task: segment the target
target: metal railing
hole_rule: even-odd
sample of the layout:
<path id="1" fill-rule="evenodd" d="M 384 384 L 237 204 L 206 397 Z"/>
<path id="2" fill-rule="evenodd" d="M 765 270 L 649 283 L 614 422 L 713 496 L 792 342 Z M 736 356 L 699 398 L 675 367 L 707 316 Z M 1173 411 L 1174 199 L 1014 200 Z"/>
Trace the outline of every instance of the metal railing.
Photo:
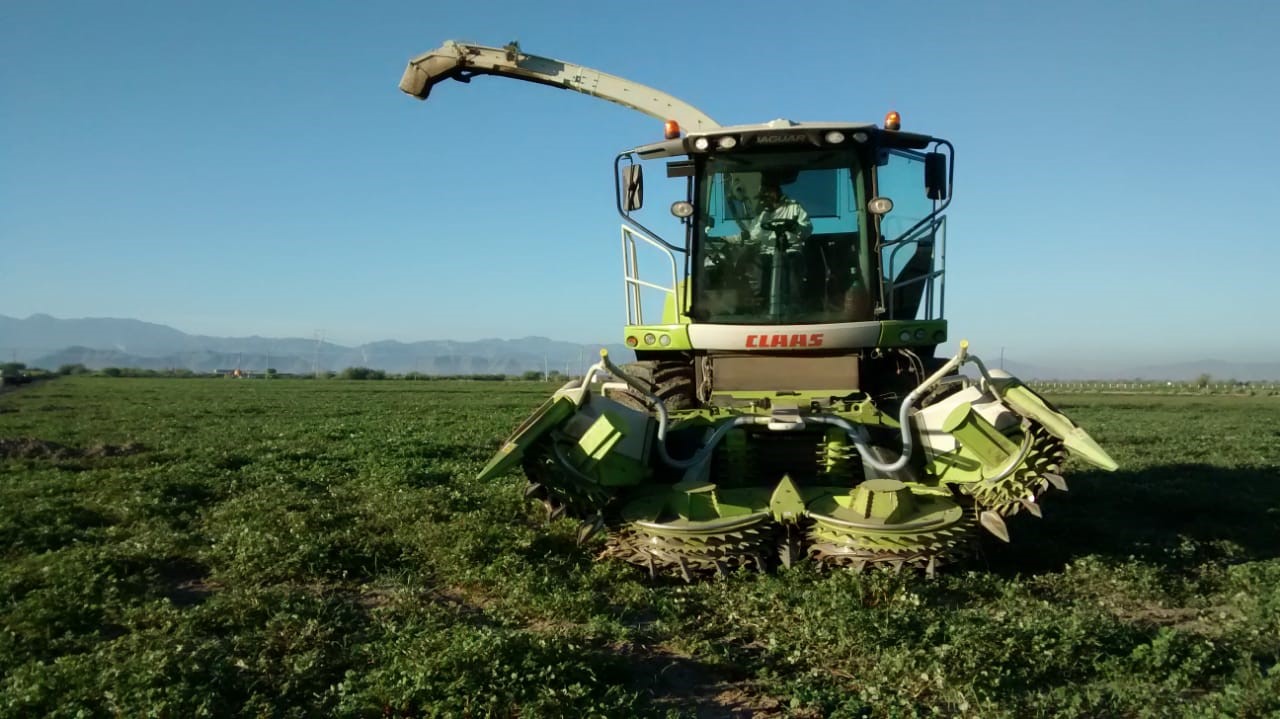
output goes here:
<path id="1" fill-rule="evenodd" d="M 663 242 L 643 231 L 624 224 L 622 228 L 622 250 L 624 265 L 624 289 L 627 311 L 627 325 L 644 325 L 644 318 L 641 288 L 648 288 L 667 293 L 673 302 L 677 302 L 678 267 L 674 253 Z M 671 273 L 671 285 L 667 287 L 641 279 L 638 266 L 637 239 L 663 252 L 669 261 Z"/>
<path id="2" fill-rule="evenodd" d="M 886 279 L 885 285 L 888 307 L 888 317 L 894 319 L 917 319 L 913 317 L 897 317 L 894 305 L 897 291 L 924 282 L 922 304 L 924 308 L 923 320 L 942 319 L 945 315 L 945 216 L 939 216 L 899 239 L 881 244 L 881 257 L 890 248 L 886 269 L 891 272 L 896 266 L 897 254 L 905 248 L 930 245 L 930 272 L 899 282 Z M 935 279 L 937 285 L 935 294 Z"/>

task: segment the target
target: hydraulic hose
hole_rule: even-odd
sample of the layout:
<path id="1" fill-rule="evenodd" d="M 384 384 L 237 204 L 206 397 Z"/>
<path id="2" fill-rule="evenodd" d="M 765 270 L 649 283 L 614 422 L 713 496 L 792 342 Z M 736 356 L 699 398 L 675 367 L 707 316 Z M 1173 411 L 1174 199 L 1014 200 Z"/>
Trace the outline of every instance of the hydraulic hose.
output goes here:
<path id="1" fill-rule="evenodd" d="M 990 376 L 978 358 L 968 354 L 968 341 L 962 341 L 958 353 L 910 392 L 901 404 L 898 417 L 902 448 L 900 457 L 893 462 L 882 462 L 871 450 L 866 430 L 838 416 L 823 414 L 805 415 L 800 418 L 806 424 L 822 424 L 835 426 L 845 431 L 867 466 L 888 474 L 903 470 L 908 464 L 915 445 L 910 430 L 910 413 L 920 397 L 965 362 L 976 362 L 985 377 L 990 381 Z M 718 426 L 701 449 L 691 457 L 683 460 L 671 457 L 667 450 L 665 441 L 669 423 L 669 415 L 664 403 L 636 380 L 618 367 L 610 360 L 606 351 L 601 350 L 601 361 L 589 369 L 583 381 L 584 388 L 598 372 L 605 371 L 621 380 L 652 404 L 658 416 L 657 449 L 660 459 L 673 468 L 685 470 L 695 467 L 706 461 L 727 432 L 735 427 L 757 424 L 767 424 L 772 420 L 765 416 L 740 416 Z"/>

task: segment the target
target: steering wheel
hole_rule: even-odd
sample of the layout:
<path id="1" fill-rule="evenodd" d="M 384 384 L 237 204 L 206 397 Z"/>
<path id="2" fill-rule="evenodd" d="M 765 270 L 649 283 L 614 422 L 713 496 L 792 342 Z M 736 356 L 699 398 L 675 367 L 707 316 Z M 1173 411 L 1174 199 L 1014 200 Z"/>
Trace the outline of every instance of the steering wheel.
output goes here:
<path id="1" fill-rule="evenodd" d="M 798 223 L 793 219 L 773 219 L 762 222 L 761 226 L 765 229 L 771 232 L 787 232 L 792 231 L 798 228 Z"/>
<path id="2" fill-rule="evenodd" d="M 754 243 L 734 241 L 727 237 L 705 237 L 708 259 L 713 263 L 719 265 L 734 266 L 752 262 L 759 253 L 759 249 Z"/>

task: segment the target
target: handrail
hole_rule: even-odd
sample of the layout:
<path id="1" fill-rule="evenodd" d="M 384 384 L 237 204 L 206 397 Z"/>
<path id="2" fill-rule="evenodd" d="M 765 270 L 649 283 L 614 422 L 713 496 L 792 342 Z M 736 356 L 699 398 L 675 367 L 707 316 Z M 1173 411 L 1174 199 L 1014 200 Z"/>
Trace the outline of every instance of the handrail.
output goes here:
<path id="1" fill-rule="evenodd" d="M 893 271 L 899 251 L 909 246 L 927 242 L 932 245 L 930 267 L 930 272 L 899 282 L 891 279 L 886 272 L 886 289 L 889 317 L 896 319 L 912 319 L 910 318 L 897 318 L 894 313 L 895 307 L 895 294 L 898 289 L 922 282 L 926 283 L 921 304 L 925 306 L 926 315 L 923 319 L 933 319 L 934 287 L 934 280 L 945 276 L 945 216 L 936 216 L 929 222 L 917 225 L 915 229 L 892 241 L 881 243 L 880 248 L 882 255 L 886 248 L 892 247 L 886 271 Z M 940 253 L 942 258 L 942 267 L 938 268 L 935 261 Z M 939 290 L 940 305 L 946 300 L 941 293 L 943 288 Z M 938 311 L 938 318 L 945 316 L 941 305 Z"/>
<path id="2" fill-rule="evenodd" d="M 673 296 L 673 300 L 677 300 L 678 272 L 676 259 L 673 252 L 661 241 L 638 229 L 625 224 L 622 227 L 622 245 L 624 265 L 624 291 L 627 307 L 627 325 L 644 325 L 642 301 L 640 291 L 641 287 L 646 287 L 664 292 Z M 663 252 L 668 258 L 671 268 L 671 286 L 667 287 L 641 279 L 639 275 L 636 247 L 636 237 Z"/>

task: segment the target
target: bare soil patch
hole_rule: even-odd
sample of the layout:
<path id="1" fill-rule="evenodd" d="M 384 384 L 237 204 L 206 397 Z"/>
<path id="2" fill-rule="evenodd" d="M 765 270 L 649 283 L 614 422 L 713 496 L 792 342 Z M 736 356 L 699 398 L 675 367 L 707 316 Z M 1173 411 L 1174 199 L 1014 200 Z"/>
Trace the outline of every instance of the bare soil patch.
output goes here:
<path id="1" fill-rule="evenodd" d="M 30 437 L 21 437 L 17 438 L 0 438 L 0 457 L 22 459 L 53 459 L 79 455 L 77 451 L 64 445 L 57 443 Z"/>
<path id="2" fill-rule="evenodd" d="M 628 643 L 615 648 L 634 664 L 634 688 L 647 694 L 657 707 L 690 711 L 700 719 L 744 719 L 750 717 L 777 717 L 785 715 L 782 701 L 764 693 L 755 682 L 736 677 L 731 669 L 706 664 L 663 645 L 643 646 Z"/>
<path id="3" fill-rule="evenodd" d="M 143 444 L 131 441 L 118 445 L 99 442 L 85 449 L 81 449 L 33 437 L 19 437 L 17 438 L 0 438 L 0 458 L 23 459 L 60 459 L 87 458 L 92 459 L 125 456 L 139 453 L 147 450 Z"/>

